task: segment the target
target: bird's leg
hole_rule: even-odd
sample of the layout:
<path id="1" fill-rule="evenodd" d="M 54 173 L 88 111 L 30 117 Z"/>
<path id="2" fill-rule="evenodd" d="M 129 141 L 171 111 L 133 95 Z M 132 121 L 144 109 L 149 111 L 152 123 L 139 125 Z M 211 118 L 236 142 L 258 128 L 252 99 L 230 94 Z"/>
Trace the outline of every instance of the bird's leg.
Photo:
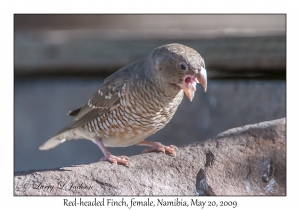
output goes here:
<path id="1" fill-rule="evenodd" d="M 147 148 L 142 151 L 142 153 L 145 153 L 155 151 L 166 153 L 164 152 L 166 151 L 172 155 L 172 156 L 176 156 L 176 154 L 175 150 L 177 150 L 179 149 L 175 146 L 174 145 L 166 146 L 158 142 L 151 142 L 143 140 L 135 145 L 142 146 L 149 146 L 152 148 Z"/>
<path id="2" fill-rule="evenodd" d="M 104 157 L 99 160 L 102 161 L 106 161 L 106 160 L 110 162 L 111 163 L 115 164 L 120 163 L 126 165 L 130 163 L 129 158 L 126 156 L 115 156 L 110 153 L 104 145 L 101 139 L 96 139 L 95 143 L 99 146 L 102 151 L 104 155 Z"/>

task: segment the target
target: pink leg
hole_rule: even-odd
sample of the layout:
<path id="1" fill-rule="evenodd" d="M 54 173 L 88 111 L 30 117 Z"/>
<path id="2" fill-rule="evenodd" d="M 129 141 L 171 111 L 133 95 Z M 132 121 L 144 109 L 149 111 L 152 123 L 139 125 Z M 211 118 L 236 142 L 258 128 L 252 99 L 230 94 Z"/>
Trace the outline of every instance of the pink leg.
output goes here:
<path id="1" fill-rule="evenodd" d="M 111 163 L 115 164 L 120 163 L 126 165 L 130 163 L 129 158 L 126 156 L 115 156 L 110 153 L 104 145 L 101 139 L 97 139 L 95 142 L 100 148 L 104 154 L 104 157 L 99 160 L 104 161 L 106 160 L 110 162 Z"/>
<path id="2" fill-rule="evenodd" d="M 147 148 L 141 153 L 145 153 L 155 151 L 166 153 L 164 152 L 166 151 L 172 155 L 172 156 L 176 156 L 176 154 L 175 150 L 177 150 L 179 149 L 175 146 L 174 145 L 166 146 L 158 142 L 157 142 L 142 141 L 138 143 L 135 145 L 142 146 L 149 146 L 152 148 Z"/>

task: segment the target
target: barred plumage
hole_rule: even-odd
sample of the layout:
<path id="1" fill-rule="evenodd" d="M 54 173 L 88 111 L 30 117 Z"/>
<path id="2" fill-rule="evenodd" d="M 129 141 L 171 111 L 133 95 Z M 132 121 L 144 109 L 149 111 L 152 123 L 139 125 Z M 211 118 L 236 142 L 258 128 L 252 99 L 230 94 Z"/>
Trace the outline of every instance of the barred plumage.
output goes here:
<path id="1" fill-rule="evenodd" d="M 183 98 L 185 92 L 191 101 L 194 95 L 196 83 L 201 83 L 206 91 L 206 72 L 203 59 L 196 51 L 183 45 L 177 44 L 168 44 L 155 49 L 145 58 L 131 64 L 121 69 L 110 76 L 105 80 L 103 84 L 83 107 L 69 112 L 70 115 L 76 115 L 72 122 L 55 136 L 43 144 L 39 149 L 50 149 L 67 140 L 83 138 L 91 140 L 99 146 L 105 155 L 104 159 L 114 163 L 117 162 L 125 164 L 130 163 L 126 156 L 116 157 L 109 153 L 105 146 L 118 147 L 123 147 L 135 144 L 140 145 L 144 145 L 154 147 L 151 149 L 146 149 L 146 151 L 156 150 L 169 153 L 175 155 L 175 146 L 168 147 L 156 142 L 150 142 L 144 141 L 144 139 L 161 129 L 171 120 Z M 182 63 L 189 69 L 182 69 Z"/>

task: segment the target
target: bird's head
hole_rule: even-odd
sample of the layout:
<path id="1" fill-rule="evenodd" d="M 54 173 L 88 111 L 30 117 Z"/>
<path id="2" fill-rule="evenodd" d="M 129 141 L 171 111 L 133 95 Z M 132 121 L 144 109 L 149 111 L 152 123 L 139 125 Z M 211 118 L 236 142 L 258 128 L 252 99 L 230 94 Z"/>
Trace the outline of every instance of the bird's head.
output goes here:
<path id="1" fill-rule="evenodd" d="M 150 56 L 152 56 L 154 62 L 155 76 L 161 85 L 171 85 L 174 87 L 178 87 L 182 89 L 190 100 L 191 101 L 193 100 L 196 89 L 196 84 L 199 83 L 204 87 L 205 92 L 207 88 L 207 75 L 204 61 L 198 52 L 193 49 L 183 45 L 174 43 L 176 44 L 170 44 L 164 45 L 153 50 Z"/>

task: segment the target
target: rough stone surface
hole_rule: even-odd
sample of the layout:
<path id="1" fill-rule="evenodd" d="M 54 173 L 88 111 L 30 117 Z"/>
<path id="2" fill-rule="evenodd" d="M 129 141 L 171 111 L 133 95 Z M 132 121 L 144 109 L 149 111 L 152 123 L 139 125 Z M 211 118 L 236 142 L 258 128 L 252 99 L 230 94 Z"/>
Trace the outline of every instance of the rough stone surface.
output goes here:
<path id="1" fill-rule="evenodd" d="M 128 167 L 120 165 L 112 165 L 107 162 L 98 162 L 94 163 L 47 170 L 15 172 L 14 183 L 14 195 L 198 195 L 286 195 L 286 125 L 285 118 L 231 129 L 220 134 L 216 138 L 180 147 L 175 158 L 164 154 L 152 153 L 138 155 L 130 157 L 132 165 Z"/>

